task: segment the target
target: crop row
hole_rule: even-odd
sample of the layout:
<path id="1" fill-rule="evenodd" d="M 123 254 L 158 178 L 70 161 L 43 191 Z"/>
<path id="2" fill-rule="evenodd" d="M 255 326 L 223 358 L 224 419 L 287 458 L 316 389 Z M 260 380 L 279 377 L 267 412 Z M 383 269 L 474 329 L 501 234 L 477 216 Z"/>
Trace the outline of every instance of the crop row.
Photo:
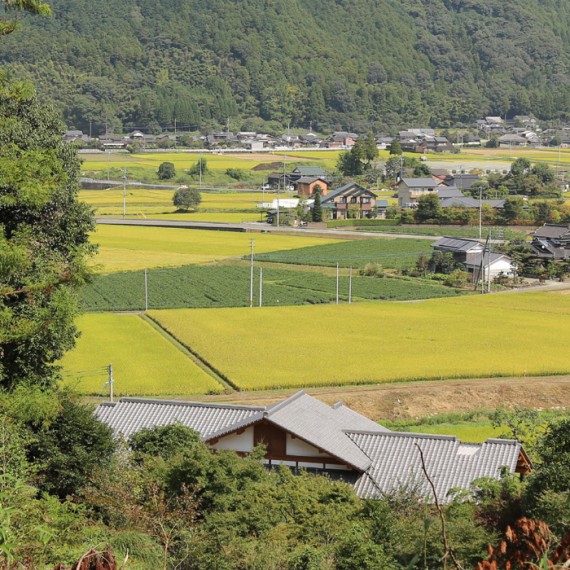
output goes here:
<path id="1" fill-rule="evenodd" d="M 145 271 L 123 272 L 99 276 L 83 290 L 82 305 L 86 311 L 115 311 L 144 310 L 147 301 L 149 308 L 159 309 L 174 308 L 203 308 L 248 306 L 250 294 L 250 268 L 245 265 L 187 266 L 168 269 L 156 269 L 147 271 L 147 295 L 145 300 Z M 328 303 L 336 300 L 336 275 L 286 269 L 265 268 L 263 272 L 262 303 L 270 306 Z M 355 271 L 351 280 L 345 269 L 339 279 L 339 300 L 348 301 L 350 282 L 352 282 L 352 300 L 374 299 L 399 300 L 421 299 L 454 295 L 454 290 L 435 284 L 396 278 L 380 278 L 359 276 Z M 259 305 L 260 277 L 260 268 L 254 268 L 254 303 Z"/>
<path id="2" fill-rule="evenodd" d="M 290 264 L 325 266 L 334 266 L 338 263 L 342 267 L 356 266 L 361 267 L 371 262 L 379 263 L 387 268 L 401 269 L 413 267 L 419 255 L 431 255 L 430 240 L 393 238 L 373 238 L 368 239 L 299 248 L 286 251 L 277 251 L 258 255 L 259 260 Z"/>

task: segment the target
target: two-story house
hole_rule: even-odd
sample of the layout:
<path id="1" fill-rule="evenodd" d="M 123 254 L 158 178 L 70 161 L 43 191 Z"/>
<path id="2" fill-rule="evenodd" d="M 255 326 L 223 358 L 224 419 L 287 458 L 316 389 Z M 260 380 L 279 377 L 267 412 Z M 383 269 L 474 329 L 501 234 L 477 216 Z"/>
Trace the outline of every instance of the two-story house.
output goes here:
<path id="1" fill-rule="evenodd" d="M 323 208 L 330 208 L 332 211 L 332 219 L 339 220 L 351 218 L 370 218 L 375 214 L 376 202 L 376 194 L 369 190 L 355 183 L 349 183 L 331 192 L 322 200 L 321 204 Z"/>

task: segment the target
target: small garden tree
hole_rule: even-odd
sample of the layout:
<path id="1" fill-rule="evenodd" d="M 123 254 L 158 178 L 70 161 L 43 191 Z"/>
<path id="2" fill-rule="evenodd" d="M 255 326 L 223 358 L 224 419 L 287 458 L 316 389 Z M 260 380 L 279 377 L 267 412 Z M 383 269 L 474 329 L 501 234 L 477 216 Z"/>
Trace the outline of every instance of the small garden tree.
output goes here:
<path id="1" fill-rule="evenodd" d="M 158 178 L 161 180 L 168 180 L 173 178 L 176 174 L 175 165 L 171 162 L 164 162 L 159 165 L 158 172 Z"/>
<path id="2" fill-rule="evenodd" d="M 321 199 L 321 190 L 319 186 L 315 186 L 314 201 L 312 212 L 312 222 L 322 222 L 323 216 L 322 212 Z"/>
<path id="3" fill-rule="evenodd" d="M 400 143 L 398 139 L 394 139 L 390 146 L 390 150 L 389 151 L 390 155 L 396 155 L 398 156 L 403 154 L 403 152 Z"/>
<path id="4" fill-rule="evenodd" d="M 182 187 L 177 190 L 174 194 L 173 199 L 173 204 L 179 209 L 186 211 L 190 209 L 197 209 L 197 208 L 201 202 L 201 195 L 199 191 L 195 188 L 188 188 Z"/>

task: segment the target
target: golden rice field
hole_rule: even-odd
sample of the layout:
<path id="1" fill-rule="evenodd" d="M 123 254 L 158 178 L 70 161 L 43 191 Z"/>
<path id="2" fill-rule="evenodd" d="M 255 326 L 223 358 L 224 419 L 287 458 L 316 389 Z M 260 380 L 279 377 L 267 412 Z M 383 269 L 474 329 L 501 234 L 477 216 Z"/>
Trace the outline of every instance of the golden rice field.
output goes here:
<path id="1" fill-rule="evenodd" d="M 215 393 L 223 391 L 223 387 L 179 349 L 140 317 L 135 315 L 106 313 L 85 315 L 79 318 L 77 324 L 82 334 L 73 350 L 66 354 L 61 363 L 63 367 L 64 383 L 75 387 L 80 393 L 94 395 L 109 394 L 109 387 L 103 385 L 107 380 L 106 366 L 112 363 L 114 375 L 114 391 L 116 395 L 195 394 Z"/>
<path id="2" fill-rule="evenodd" d="M 204 310 L 178 310 L 150 311 L 150 315 L 184 344 L 190 347 L 220 373 L 244 390 L 327 385 L 334 385 L 446 378 L 542 375 L 570 373 L 568 350 L 570 339 L 570 295 L 551 293 L 519 293 L 439 299 L 413 303 L 369 303 L 311 306 Z"/>
<path id="3" fill-rule="evenodd" d="M 317 237 L 243 233 L 171 228 L 114 226 L 99 224 L 92 238 L 93 243 L 99 244 L 99 251 L 92 261 L 100 272 L 108 273 L 118 271 L 125 271 L 156 267 L 163 267 L 209 263 L 233 257 L 240 257 L 249 253 L 251 240 L 254 240 L 255 252 L 262 253 L 330 243 L 338 243 L 339 239 L 321 238 Z"/>
<path id="4" fill-rule="evenodd" d="M 167 161 L 173 163 L 177 171 L 187 169 L 199 161 L 200 153 L 178 152 L 174 153 L 160 152 L 150 153 L 110 153 L 106 154 L 100 153 L 82 153 L 81 157 L 83 161 L 81 171 L 104 171 L 109 168 L 122 168 L 139 167 L 157 170 L 160 164 Z M 209 170 L 217 170 L 224 171 L 229 168 L 236 168 L 248 170 L 260 163 L 278 161 L 288 163 L 301 160 L 288 154 L 258 153 L 228 153 L 220 154 L 206 152 L 202 155 L 207 162 Z"/>
<path id="5" fill-rule="evenodd" d="M 223 192 L 217 193 L 201 192 L 202 201 L 199 209 L 235 210 L 246 209 L 255 209 L 258 203 L 262 201 L 262 192 Z M 135 208 L 160 206 L 162 209 L 175 210 L 172 202 L 173 190 L 127 189 L 127 212 L 130 206 Z M 79 199 L 99 210 L 105 208 L 118 207 L 122 213 L 123 195 L 122 189 L 110 189 L 108 190 L 82 190 L 79 194 Z"/>
<path id="6" fill-rule="evenodd" d="M 185 213 L 175 213 L 176 208 L 172 204 L 173 191 L 167 190 L 129 189 L 127 193 L 126 206 L 126 216 L 130 218 L 143 219 L 147 218 L 160 219 L 205 221 L 231 223 L 258 221 L 263 220 L 263 214 L 257 210 L 257 204 L 262 201 L 263 194 L 252 192 L 221 192 L 217 193 L 207 192 L 202 192 L 202 202 L 198 211 Z M 110 190 L 82 190 L 79 195 L 80 199 L 94 208 L 97 216 L 120 216 L 123 212 L 123 196 L 122 189 Z"/>

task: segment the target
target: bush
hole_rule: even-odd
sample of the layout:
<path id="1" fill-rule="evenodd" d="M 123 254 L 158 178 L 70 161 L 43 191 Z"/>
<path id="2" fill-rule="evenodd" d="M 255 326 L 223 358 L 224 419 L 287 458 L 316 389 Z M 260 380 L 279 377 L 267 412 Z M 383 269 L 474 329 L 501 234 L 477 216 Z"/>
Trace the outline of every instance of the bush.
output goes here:
<path id="1" fill-rule="evenodd" d="M 382 265 L 378 263 L 370 262 L 365 265 L 360 271 L 360 275 L 374 277 L 380 277 L 380 278 L 385 276 L 384 270 Z"/>
<path id="2" fill-rule="evenodd" d="M 469 275 L 468 273 L 460 269 L 456 269 L 445 279 L 444 284 L 450 287 L 459 288 L 463 287 L 467 284 L 467 280 Z"/>
<path id="3" fill-rule="evenodd" d="M 226 171 L 226 175 L 229 177 L 234 179 L 238 181 L 244 180 L 246 178 L 246 174 L 242 169 L 234 168 L 228 168 Z"/>
<path id="4" fill-rule="evenodd" d="M 197 208 L 201 202 L 201 195 L 199 191 L 195 188 L 179 188 L 174 194 L 173 198 L 173 202 L 174 206 L 182 210 L 197 209 Z"/>
<path id="5" fill-rule="evenodd" d="M 168 180 L 173 178 L 176 174 L 175 165 L 171 162 L 164 162 L 159 165 L 158 172 L 158 178 L 161 180 Z"/>

